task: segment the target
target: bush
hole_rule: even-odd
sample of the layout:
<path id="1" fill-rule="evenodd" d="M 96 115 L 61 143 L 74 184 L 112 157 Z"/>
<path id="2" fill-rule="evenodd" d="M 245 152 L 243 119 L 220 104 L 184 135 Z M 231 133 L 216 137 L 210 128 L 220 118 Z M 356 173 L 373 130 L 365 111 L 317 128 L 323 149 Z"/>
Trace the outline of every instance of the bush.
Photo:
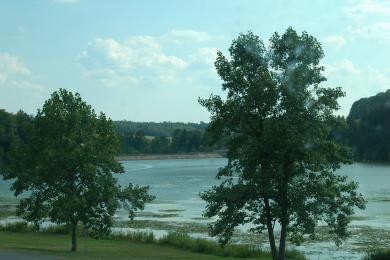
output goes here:
<path id="1" fill-rule="evenodd" d="M 263 256 L 268 256 L 270 252 L 265 252 L 252 246 L 248 245 L 231 245 L 221 246 L 216 242 L 210 240 L 198 238 L 193 238 L 186 234 L 178 233 L 169 233 L 169 234 L 160 239 L 158 243 L 165 245 L 169 245 L 178 248 L 187 250 L 198 253 L 203 253 L 216 255 L 228 257 L 229 256 L 243 258 L 247 258 Z"/>
<path id="2" fill-rule="evenodd" d="M 69 226 L 65 225 L 51 225 L 49 226 L 40 230 L 43 232 L 53 234 L 70 234 L 71 230 Z M 77 230 L 78 232 L 76 233 L 80 234 L 79 228 Z"/>
<path id="3" fill-rule="evenodd" d="M 26 222 L 14 222 L 10 223 L 7 223 L 3 225 L 0 225 L 0 231 L 17 232 L 25 233 L 28 232 L 34 232 L 38 230 L 38 228 L 33 225 L 29 224 Z"/>
<path id="4" fill-rule="evenodd" d="M 125 234 L 121 233 L 113 234 L 109 237 L 112 239 L 117 240 L 128 240 L 132 242 L 152 243 L 154 243 L 158 240 L 156 240 L 153 233 L 151 232 L 132 232 Z"/>

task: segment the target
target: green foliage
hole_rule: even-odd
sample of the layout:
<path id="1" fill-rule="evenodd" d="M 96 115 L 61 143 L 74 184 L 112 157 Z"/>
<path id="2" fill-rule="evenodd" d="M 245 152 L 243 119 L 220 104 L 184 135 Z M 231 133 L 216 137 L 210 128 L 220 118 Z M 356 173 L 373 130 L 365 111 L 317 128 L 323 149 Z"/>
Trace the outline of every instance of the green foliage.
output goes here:
<path id="1" fill-rule="evenodd" d="M 29 197 L 21 199 L 16 212 L 27 220 L 37 225 L 47 218 L 54 223 L 63 223 L 72 227 L 74 234 L 78 223 L 82 223 L 84 227 L 90 229 L 96 237 L 107 236 L 113 223 L 113 215 L 120 206 L 128 209 L 132 218 L 135 210 L 144 208 L 144 204 L 152 200 L 153 196 L 147 195 L 148 187 L 141 187 L 131 184 L 123 190 L 117 183 L 117 179 L 112 175 L 124 172 L 122 165 L 113 158 L 118 152 L 119 143 L 116 132 L 111 120 L 102 113 L 98 116 L 93 109 L 83 101 L 78 93 L 74 94 L 63 89 L 52 94 L 32 121 L 32 127 L 27 141 L 19 144 L 12 156 L 10 171 L 3 174 L 5 179 L 16 179 L 11 187 L 16 196 L 28 191 Z"/>
<path id="2" fill-rule="evenodd" d="M 343 163 L 350 163 L 350 150 L 334 139 L 331 130 L 341 122 L 332 113 L 339 108 L 337 99 L 345 94 L 338 88 L 331 88 L 320 86 L 325 79 L 321 72 L 325 69 L 319 64 L 324 55 L 319 42 L 305 32 L 299 34 L 290 27 L 282 36 L 276 33 L 270 38 L 270 44 L 267 49 L 261 40 L 251 32 L 239 35 L 229 48 L 230 60 L 219 51 L 215 64 L 217 71 L 223 82 L 222 89 L 228 92 L 225 100 L 215 94 L 206 99 L 200 99 L 200 103 L 210 111 L 211 115 L 208 133 L 212 141 L 217 142 L 223 137 L 227 138 L 228 164 L 219 170 L 217 177 L 223 182 L 200 195 L 207 203 L 205 216 L 210 217 L 218 216 L 218 220 L 211 225 L 211 235 L 218 235 L 221 243 L 227 243 L 233 233 L 234 228 L 239 225 L 249 223 L 254 227 L 250 231 L 257 233 L 267 229 L 273 258 L 278 259 L 285 259 L 286 238 L 290 237 L 298 242 L 305 234 L 314 235 L 317 222 L 327 223 L 337 244 L 348 236 L 347 225 L 355 207 L 364 208 L 364 199 L 357 192 L 357 183 L 348 181 L 346 177 L 333 173 Z M 279 251 L 276 250 L 274 228 L 276 222 L 281 225 Z"/>
<path id="3" fill-rule="evenodd" d="M 29 137 L 29 133 L 31 126 L 32 117 L 28 115 L 22 111 L 20 111 L 15 114 L 8 113 L 4 110 L 0 109 L 0 174 L 6 174 L 9 170 L 9 168 L 13 151 L 18 144 L 23 143 L 27 141 Z"/>
<path id="4" fill-rule="evenodd" d="M 347 117 L 348 131 L 344 133 L 344 137 L 348 143 L 352 146 L 356 159 L 360 161 L 369 161 L 390 162 L 390 90 L 387 91 L 368 98 L 361 99 L 353 103 L 349 116 Z"/>
<path id="5" fill-rule="evenodd" d="M 146 136 L 144 130 L 139 130 L 135 132 L 125 132 L 120 135 L 121 148 L 120 150 L 121 154 L 156 154 L 192 152 L 209 151 L 219 148 L 222 146 L 219 142 L 219 145 L 209 146 L 207 136 L 205 135 L 203 130 L 197 130 L 177 129 L 173 131 L 172 136 Z"/>
<path id="6" fill-rule="evenodd" d="M 390 259 L 390 250 L 382 250 L 380 251 L 372 252 L 367 254 L 367 256 L 363 259 L 366 260 L 386 260 Z"/>
<path id="7" fill-rule="evenodd" d="M 195 130 L 204 131 L 207 127 L 207 123 L 202 122 L 198 123 L 192 123 L 170 122 L 163 122 L 159 123 L 155 122 L 143 122 L 121 121 L 115 121 L 113 122 L 119 134 L 134 133 L 138 131 L 142 131 L 147 136 L 172 136 L 173 132 L 178 129 L 190 131 Z"/>

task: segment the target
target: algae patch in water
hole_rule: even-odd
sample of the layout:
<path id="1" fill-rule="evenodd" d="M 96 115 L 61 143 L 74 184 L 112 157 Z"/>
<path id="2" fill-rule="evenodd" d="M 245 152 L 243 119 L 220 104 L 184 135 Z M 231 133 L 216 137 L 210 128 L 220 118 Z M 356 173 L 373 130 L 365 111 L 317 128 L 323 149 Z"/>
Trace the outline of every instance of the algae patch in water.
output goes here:
<path id="1" fill-rule="evenodd" d="M 168 212 L 166 213 L 173 212 L 171 213 L 178 212 L 182 212 L 186 210 L 182 209 L 163 209 L 161 210 L 157 210 L 160 212 Z"/>
<path id="2" fill-rule="evenodd" d="M 208 228 L 207 224 L 198 223 L 178 222 L 173 222 L 149 220 L 134 220 L 132 221 L 120 221 L 115 223 L 115 227 L 128 227 L 136 229 L 144 229 L 161 230 L 178 232 L 185 233 L 208 233 Z"/>
<path id="3" fill-rule="evenodd" d="M 142 217 L 159 218 L 164 218 L 177 217 L 180 215 L 176 213 L 159 213 L 149 212 L 141 211 L 136 213 L 136 217 Z"/>

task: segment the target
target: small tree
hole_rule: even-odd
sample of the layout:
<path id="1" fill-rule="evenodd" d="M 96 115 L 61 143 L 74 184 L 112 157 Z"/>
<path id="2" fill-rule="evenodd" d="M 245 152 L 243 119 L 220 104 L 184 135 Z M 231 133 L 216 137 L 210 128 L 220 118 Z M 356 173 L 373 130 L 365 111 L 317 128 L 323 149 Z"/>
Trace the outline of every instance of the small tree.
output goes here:
<path id="1" fill-rule="evenodd" d="M 109 234 L 113 221 L 113 216 L 117 209 L 122 206 L 128 209 L 132 219 L 135 210 L 144 208 L 144 204 L 152 200 L 153 196 L 147 195 L 148 187 L 140 187 L 130 183 L 128 187 L 123 189 L 117 184 L 117 179 L 112 175 L 124 172 L 122 165 L 114 159 L 119 147 L 117 135 L 111 120 L 101 113 L 98 117 L 92 108 L 83 101 L 78 93 L 74 94 L 63 89 L 52 94 L 50 99 L 46 101 L 42 109 L 37 114 L 33 121 L 33 129 L 27 142 L 19 147 L 13 158 L 11 171 L 3 176 L 7 179 L 17 178 L 11 187 L 16 196 L 28 191 L 29 197 L 21 199 L 17 212 L 27 220 L 33 222 L 37 225 L 47 218 L 54 223 L 70 225 L 72 233 L 72 251 L 76 251 L 77 247 L 76 234 L 76 227 L 80 223 L 86 228 L 91 230 L 95 236 L 103 236 Z"/>
<path id="2" fill-rule="evenodd" d="M 300 35 L 290 28 L 281 36 L 276 33 L 271 37 L 268 49 L 254 33 L 241 34 L 234 40 L 229 50 L 230 61 L 219 51 L 215 64 L 217 71 L 223 82 L 223 90 L 227 90 L 226 100 L 213 94 L 207 99 L 200 99 L 200 103 L 212 113 L 208 133 L 215 142 L 223 138 L 227 138 L 228 164 L 219 170 L 216 177 L 222 180 L 221 184 L 200 195 L 207 203 L 205 215 L 209 217 L 218 216 L 218 220 L 211 225 L 211 235 L 219 235 L 221 243 L 227 243 L 237 225 L 250 223 L 253 227 L 250 231 L 259 233 L 267 229 L 273 259 L 285 259 L 286 240 L 288 236 L 295 241 L 300 241 L 304 234 L 314 235 L 316 224 L 320 221 L 327 223 L 337 244 L 348 236 L 347 225 L 355 207 L 364 208 L 365 202 L 361 195 L 357 193 L 357 183 L 348 181 L 346 177 L 333 173 L 343 163 L 350 163 L 350 154 L 347 148 L 337 143 L 331 136 L 331 128 L 342 123 L 332 113 L 339 108 L 337 99 L 344 95 L 340 88 L 328 88 L 319 85 L 326 80 L 322 75 L 323 67 L 318 64 L 323 55 L 320 43 L 313 37 L 304 32 Z M 275 240 L 275 223 L 279 223 L 280 231 L 279 251 L 277 251 Z"/>

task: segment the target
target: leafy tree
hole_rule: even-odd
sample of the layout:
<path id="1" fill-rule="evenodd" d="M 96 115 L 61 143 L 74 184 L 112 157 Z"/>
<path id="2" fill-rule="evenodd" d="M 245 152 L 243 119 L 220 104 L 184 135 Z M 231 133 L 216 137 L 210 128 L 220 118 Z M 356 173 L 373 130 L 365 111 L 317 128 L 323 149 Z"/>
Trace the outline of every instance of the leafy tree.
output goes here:
<path id="1" fill-rule="evenodd" d="M 134 137 L 134 146 L 138 151 L 143 152 L 146 150 L 147 150 L 148 142 L 145 136 L 145 134 L 143 130 L 139 130 L 135 132 Z"/>
<path id="2" fill-rule="evenodd" d="M 200 99 L 200 103 L 212 113 L 208 129 L 210 137 L 216 142 L 222 138 L 227 137 L 228 164 L 217 172 L 217 177 L 222 183 L 201 194 L 202 198 L 208 203 L 204 214 L 209 217 L 218 216 L 218 220 L 211 225 L 211 235 L 218 235 L 221 243 L 227 243 L 235 227 L 241 224 L 251 223 L 251 231 L 257 233 L 267 230 L 273 259 L 284 259 L 287 237 L 297 242 L 302 240 L 304 234 L 315 235 L 316 225 L 319 221 L 327 223 L 337 244 L 348 236 L 347 227 L 355 207 L 364 208 L 365 202 L 361 195 L 356 192 L 358 185 L 354 182 L 349 182 L 345 176 L 341 176 L 334 172 L 341 164 L 350 162 L 350 154 L 348 149 L 334 140 L 331 134 L 331 128 L 340 123 L 333 113 L 338 107 L 337 99 L 344 95 L 340 88 L 323 87 L 319 84 L 326 80 L 322 75 L 323 67 L 318 64 L 324 55 L 320 44 L 316 39 L 305 32 L 299 34 L 290 27 L 282 36 L 276 33 L 270 38 L 270 44 L 267 49 L 261 40 L 251 32 L 239 35 L 233 42 L 229 49 L 230 59 L 219 52 L 215 64 L 217 71 L 223 82 L 222 88 L 228 92 L 225 100 L 215 94 L 206 99 Z M 275 223 L 280 227 L 279 249 L 276 248 Z"/>
<path id="3" fill-rule="evenodd" d="M 130 183 L 124 190 L 117 183 L 117 179 L 112 175 L 124 172 L 122 165 L 114 159 L 119 145 L 117 135 L 112 123 L 103 113 L 97 116 L 92 108 L 83 101 L 78 93 L 74 94 L 61 88 L 58 92 L 54 92 L 39 111 L 33 121 L 33 127 L 30 140 L 24 144 L 20 145 L 9 173 L 3 176 L 7 179 L 17 178 L 11 186 L 17 196 L 24 192 L 29 193 L 29 198 L 22 198 L 18 207 L 18 213 L 28 221 L 34 222 L 37 226 L 46 218 L 55 223 L 64 223 L 70 226 L 72 233 L 72 251 L 77 250 L 76 227 L 80 222 L 86 229 L 90 229 L 95 236 L 103 236 L 109 234 L 113 221 L 113 215 L 119 207 L 127 208 L 132 219 L 135 210 L 144 208 L 144 204 L 151 201 L 154 197 L 148 194 L 148 187 L 141 187 Z"/>
<path id="4" fill-rule="evenodd" d="M 184 152 L 185 150 L 187 135 L 187 130 L 183 129 L 177 129 L 172 133 L 171 150 L 173 152 Z"/>
<path id="5" fill-rule="evenodd" d="M 151 140 L 150 143 L 150 152 L 153 153 L 167 153 L 169 150 L 169 142 L 170 142 L 168 138 L 164 136 L 157 136 Z"/>

